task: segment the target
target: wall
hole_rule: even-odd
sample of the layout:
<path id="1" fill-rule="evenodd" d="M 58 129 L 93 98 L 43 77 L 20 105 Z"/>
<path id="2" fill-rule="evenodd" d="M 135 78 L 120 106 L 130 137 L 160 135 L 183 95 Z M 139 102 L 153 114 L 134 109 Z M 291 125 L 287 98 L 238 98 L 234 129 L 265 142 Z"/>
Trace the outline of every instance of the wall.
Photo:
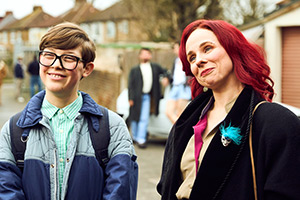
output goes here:
<path id="1" fill-rule="evenodd" d="M 282 72 L 282 42 L 281 27 L 294 26 L 300 26 L 300 8 L 298 8 L 294 10 L 273 20 L 266 23 L 265 24 L 265 48 L 267 55 L 267 61 L 271 68 L 271 76 L 274 82 L 275 82 L 275 86 L 274 87 L 276 95 L 275 96 L 274 101 L 281 101 L 282 93 L 281 84 L 282 78 L 281 80 Z M 299 55 L 294 55 L 297 56 Z"/>

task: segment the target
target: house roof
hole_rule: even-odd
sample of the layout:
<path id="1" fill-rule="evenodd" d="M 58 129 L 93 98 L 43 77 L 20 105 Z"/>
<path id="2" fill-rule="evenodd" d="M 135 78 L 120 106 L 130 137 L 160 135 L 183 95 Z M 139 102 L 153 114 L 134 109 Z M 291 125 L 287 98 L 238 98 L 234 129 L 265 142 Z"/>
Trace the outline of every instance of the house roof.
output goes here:
<path id="1" fill-rule="evenodd" d="M 268 22 L 287 13 L 292 11 L 300 7 L 300 0 L 292 0 L 288 2 L 288 3 L 280 5 L 277 9 L 272 12 L 264 17 L 263 19 L 257 20 L 252 22 L 238 27 L 241 31 L 252 28 Z"/>
<path id="2" fill-rule="evenodd" d="M 16 21 L 18 20 L 16 19 L 11 11 L 7 11 L 4 17 L 0 17 L 3 19 L 0 21 L 0 30 L 6 26 L 10 24 L 15 22 Z"/>
<path id="3" fill-rule="evenodd" d="M 131 7 L 124 2 L 123 0 L 120 1 L 116 3 L 104 10 L 97 16 L 95 16 L 94 20 L 97 21 L 119 20 L 124 19 L 132 19 L 134 16 L 134 12 L 129 8 Z"/>
<path id="4" fill-rule="evenodd" d="M 14 30 L 19 29 L 38 28 L 46 28 L 52 26 L 57 23 L 58 19 L 44 12 L 41 6 L 34 6 L 33 11 L 32 13 L 19 20 L 15 21 L 15 22 L 8 25 L 2 28 L 2 30 L 9 30 L 7 29 Z"/>
<path id="5" fill-rule="evenodd" d="M 61 21 L 67 21 L 79 24 L 84 22 L 88 22 L 95 21 L 95 18 L 102 12 L 96 8 L 91 4 L 84 1 L 77 1 L 74 7 L 69 10 L 61 15 L 59 16 Z"/>

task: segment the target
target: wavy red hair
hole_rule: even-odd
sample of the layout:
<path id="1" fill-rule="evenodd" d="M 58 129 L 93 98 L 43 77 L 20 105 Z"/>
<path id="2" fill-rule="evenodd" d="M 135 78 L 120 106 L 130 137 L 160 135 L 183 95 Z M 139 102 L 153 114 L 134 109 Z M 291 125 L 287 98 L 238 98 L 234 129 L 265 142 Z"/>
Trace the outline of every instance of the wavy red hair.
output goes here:
<path id="1" fill-rule="evenodd" d="M 264 99 L 271 102 L 274 95 L 274 88 L 273 90 L 274 83 L 270 76 L 270 68 L 267 64 L 265 58 L 264 50 L 262 48 L 255 44 L 250 43 L 236 27 L 224 21 L 220 20 L 208 20 L 200 19 L 202 20 L 197 20 L 191 23 L 184 29 L 181 40 L 181 43 L 179 51 L 179 56 L 181 60 L 183 65 L 183 69 L 188 76 L 193 76 L 190 67 L 186 54 L 186 42 L 192 32 L 196 29 L 200 28 L 209 30 L 213 32 L 231 59 L 233 64 L 235 73 L 237 77 L 243 84 L 251 86 L 254 90 L 258 92 Z M 203 86 L 200 85 L 194 77 L 191 80 L 191 84 L 192 96 L 193 98 L 200 94 L 203 90 Z"/>

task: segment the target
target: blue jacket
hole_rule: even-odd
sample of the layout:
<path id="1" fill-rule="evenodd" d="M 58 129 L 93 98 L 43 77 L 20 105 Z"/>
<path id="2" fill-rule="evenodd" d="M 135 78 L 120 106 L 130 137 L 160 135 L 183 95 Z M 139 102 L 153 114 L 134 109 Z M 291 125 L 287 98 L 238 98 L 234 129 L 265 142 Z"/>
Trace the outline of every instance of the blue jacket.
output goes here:
<path id="1" fill-rule="evenodd" d="M 18 63 L 15 65 L 14 72 L 14 76 L 17 78 L 23 79 L 24 77 L 24 72 L 22 67 L 20 63 Z"/>
<path id="2" fill-rule="evenodd" d="M 29 200 L 72 199 L 72 200 L 81 199 L 95 200 L 106 199 L 127 200 L 136 199 L 138 172 L 138 167 L 135 161 L 136 156 L 133 148 L 132 141 L 124 120 L 115 113 L 109 110 L 109 124 L 111 136 L 108 148 L 108 154 L 110 158 L 105 171 L 99 165 L 91 142 L 86 115 L 90 116 L 92 120 L 94 128 L 99 129 L 99 120 L 96 118 L 102 115 L 101 111 L 98 106 L 89 95 L 82 92 L 83 100 L 83 105 L 74 122 L 74 131 L 69 142 L 68 147 L 65 164 L 64 180 L 61 191 L 59 194 L 58 173 L 57 163 L 59 162 L 57 150 L 48 118 L 42 115 L 40 110 L 45 94 L 44 90 L 33 97 L 28 103 L 22 113 L 17 125 L 25 129 L 23 135 L 29 135 L 25 154 L 23 175 L 17 166 L 11 149 L 9 123 L 7 122 L 1 130 L 0 139 L 0 199 L 10 200 L 29 199 Z M 39 124 L 38 128 L 32 126 Z"/>

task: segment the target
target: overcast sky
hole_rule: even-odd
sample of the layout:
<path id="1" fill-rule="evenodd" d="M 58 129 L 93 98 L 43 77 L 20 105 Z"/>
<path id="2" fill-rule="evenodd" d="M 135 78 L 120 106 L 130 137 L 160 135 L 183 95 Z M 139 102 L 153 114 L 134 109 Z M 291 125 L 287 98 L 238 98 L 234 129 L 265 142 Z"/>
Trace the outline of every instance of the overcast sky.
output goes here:
<path id="1" fill-rule="evenodd" d="M 32 12 L 35 5 L 40 6 L 42 6 L 43 10 L 47 13 L 55 17 L 63 13 L 73 7 L 75 0 L 0 0 L 0 16 L 4 16 L 7 10 L 8 11 L 13 11 L 14 16 L 18 19 L 20 19 L 24 17 Z M 108 7 L 118 1 L 119 0 L 95 0 L 94 6 L 99 9 L 104 9 Z"/>

